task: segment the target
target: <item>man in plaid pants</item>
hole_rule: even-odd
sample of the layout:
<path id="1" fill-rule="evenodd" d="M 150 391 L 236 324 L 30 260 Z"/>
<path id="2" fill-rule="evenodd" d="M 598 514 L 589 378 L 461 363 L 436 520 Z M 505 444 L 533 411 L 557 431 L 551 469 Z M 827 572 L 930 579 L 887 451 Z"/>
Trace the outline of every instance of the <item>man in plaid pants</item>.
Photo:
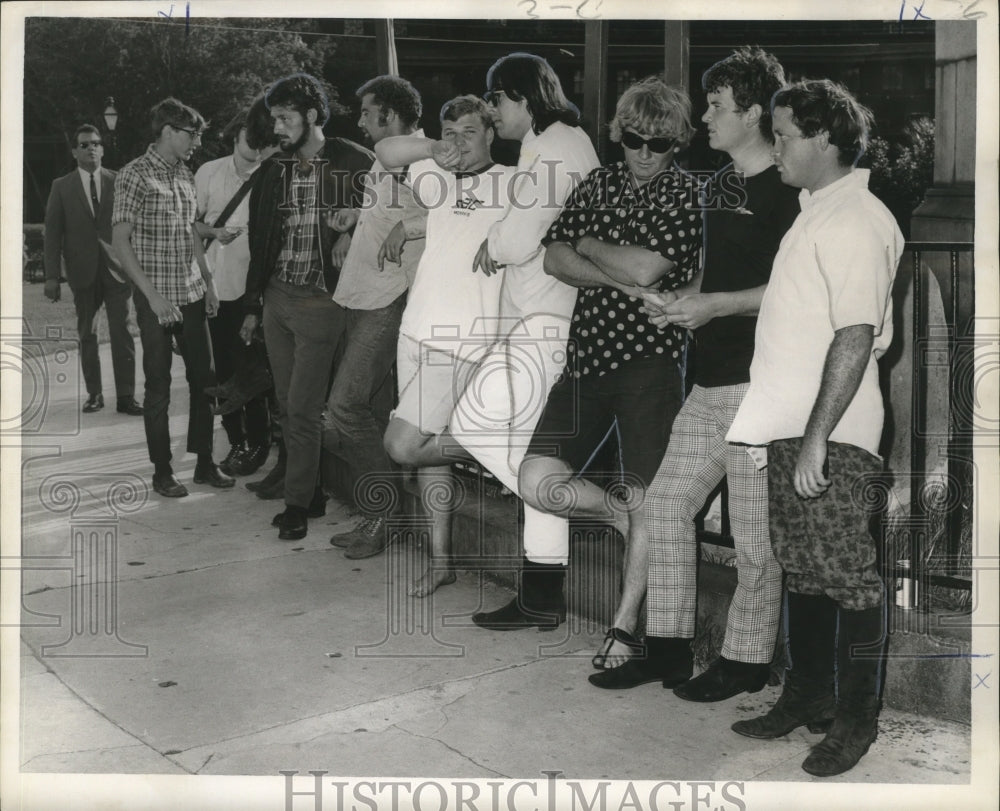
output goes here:
<path id="1" fill-rule="evenodd" d="M 702 119 L 708 126 L 709 144 L 733 158 L 705 190 L 705 258 L 702 273 L 672 301 L 647 297 L 646 308 L 656 326 L 672 324 L 695 331 L 695 384 L 674 422 L 667 450 L 646 497 L 635 531 L 649 533 L 646 656 L 591 676 L 589 681 L 602 688 L 621 689 L 659 680 L 685 700 L 709 702 L 760 689 L 766 684 L 779 622 L 782 571 L 769 548 L 767 474 L 757 469 L 745 447 L 726 443 L 726 434 L 748 386 L 757 312 L 780 240 L 798 214 L 797 191 L 783 184 L 773 163 L 770 98 L 784 83 L 784 72 L 775 57 L 759 49 L 743 48 L 710 68 L 702 77 L 709 107 Z M 694 518 L 723 477 L 727 478 L 738 582 L 729 611 L 721 656 L 694 680 L 691 642 L 696 630 L 697 548 Z"/>

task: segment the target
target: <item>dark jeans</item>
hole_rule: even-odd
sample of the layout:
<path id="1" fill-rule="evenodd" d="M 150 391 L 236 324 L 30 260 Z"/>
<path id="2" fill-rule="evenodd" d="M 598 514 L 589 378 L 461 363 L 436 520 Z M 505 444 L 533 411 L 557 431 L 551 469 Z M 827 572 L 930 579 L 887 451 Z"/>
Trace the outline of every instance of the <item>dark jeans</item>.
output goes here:
<path id="1" fill-rule="evenodd" d="M 127 327 L 128 301 L 133 291 L 129 284 L 117 281 L 102 262 L 92 285 L 73 289 L 74 302 L 80 346 L 80 362 L 88 395 L 103 394 L 101 369 L 96 328 L 97 317 L 102 303 L 106 309 L 117 398 L 135 395 L 135 349 L 134 340 Z"/>
<path id="2" fill-rule="evenodd" d="M 644 487 L 649 485 L 656 473 L 667 448 L 673 421 L 683 402 L 683 382 L 677 362 L 672 358 L 656 357 L 631 361 L 599 377 L 589 375 L 576 379 L 564 374 L 553 386 L 528 449 L 528 456 L 557 456 L 579 472 L 588 472 L 601 447 L 613 437 L 617 440 L 618 456 L 615 462 L 615 479 L 626 473 L 639 478 Z"/>
<path id="3" fill-rule="evenodd" d="M 220 382 L 228 381 L 237 370 L 243 354 L 249 351 L 239 336 L 239 331 L 244 319 L 243 301 L 241 297 L 235 300 L 220 302 L 217 315 L 208 321 L 210 331 L 217 378 Z M 231 445 L 237 445 L 246 440 L 251 445 L 267 445 L 270 441 L 270 417 L 266 393 L 252 399 L 242 408 L 224 415 L 221 420 Z"/>
<path id="4" fill-rule="evenodd" d="M 145 376 L 144 419 L 149 456 L 154 465 L 168 464 L 172 457 L 169 430 L 169 414 L 172 357 L 171 334 L 158 320 L 144 295 L 136 289 L 134 297 L 143 350 L 143 367 Z M 182 315 L 178 338 L 182 349 L 190 395 L 186 451 L 191 453 L 211 455 L 213 440 L 213 416 L 209 400 L 204 393 L 204 388 L 215 384 L 215 373 L 204 298 L 180 307 Z"/>
<path id="5" fill-rule="evenodd" d="M 284 485 L 285 501 L 288 506 L 307 507 L 312 499 L 318 479 L 322 428 L 322 411 L 327 393 L 331 366 L 343 328 L 344 311 L 327 293 L 308 288 L 291 285 L 272 278 L 264 292 L 263 328 L 271 365 L 287 457 Z"/>
<path id="6" fill-rule="evenodd" d="M 363 495 L 369 488 L 384 485 L 386 476 L 379 482 L 376 474 L 388 474 L 393 466 L 383 447 L 383 437 L 388 420 L 388 409 L 385 404 L 376 401 L 376 395 L 390 375 L 395 358 L 400 323 L 406 300 L 405 293 L 386 307 L 372 310 L 344 309 L 344 353 L 337 366 L 327 406 L 327 422 L 323 436 L 323 446 L 349 465 L 357 492 L 355 500 L 362 508 L 373 500 Z"/>

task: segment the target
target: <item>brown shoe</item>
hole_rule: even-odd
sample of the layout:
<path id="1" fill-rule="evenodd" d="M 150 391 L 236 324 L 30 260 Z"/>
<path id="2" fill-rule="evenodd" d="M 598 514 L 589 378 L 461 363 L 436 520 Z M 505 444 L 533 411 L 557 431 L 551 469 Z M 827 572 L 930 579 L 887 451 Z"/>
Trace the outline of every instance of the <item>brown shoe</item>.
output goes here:
<path id="1" fill-rule="evenodd" d="M 387 520 L 383 515 L 363 519 L 358 528 L 353 531 L 354 539 L 343 555 L 349 559 L 363 559 L 377 555 L 386 549 L 388 545 L 388 533 Z"/>

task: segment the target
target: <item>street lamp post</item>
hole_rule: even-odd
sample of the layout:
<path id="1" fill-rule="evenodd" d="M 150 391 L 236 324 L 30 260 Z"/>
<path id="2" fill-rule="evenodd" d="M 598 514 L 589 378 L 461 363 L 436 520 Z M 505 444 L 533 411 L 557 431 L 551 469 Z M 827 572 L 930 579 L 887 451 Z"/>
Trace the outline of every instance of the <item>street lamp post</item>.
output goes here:
<path id="1" fill-rule="evenodd" d="M 111 147 L 117 163 L 117 153 L 116 130 L 119 115 L 117 110 L 114 105 L 114 99 L 111 95 L 106 98 L 103 114 L 104 121 L 108 132 L 111 143 Z"/>

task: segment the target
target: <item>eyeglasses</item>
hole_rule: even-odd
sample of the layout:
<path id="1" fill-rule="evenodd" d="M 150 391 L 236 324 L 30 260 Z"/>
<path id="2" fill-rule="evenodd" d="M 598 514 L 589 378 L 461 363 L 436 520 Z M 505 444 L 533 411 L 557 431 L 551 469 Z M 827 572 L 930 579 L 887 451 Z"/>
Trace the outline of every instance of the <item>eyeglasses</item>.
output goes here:
<path id="1" fill-rule="evenodd" d="M 175 130 L 184 132 L 188 134 L 191 138 L 196 139 L 200 139 L 203 135 L 203 131 L 197 130 L 193 130 L 171 124 L 170 126 Z"/>
<path id="2" fill-rule="evenodd" d="M 655 137 L 647 139 L 633 132 L 627 131 L 622 133 L 621 141 L 624 146 L 632 150 L 640 150 L 644 145 L 648 146 L 649 150 L 654 153 L 661 154 L 668 152 L 673 148 L 676 142 L 672 139 L 664 137 Z"/>
<path id="3" fill-rule="evenodd" d="M 485 93 L 483 97 L 487 104 L 494 107 L 498 106 L 502 98 L 508 95 L 502 90 L 493 90 Z"/>
<path id="4" fill-rule="evenodd" d="M 96 148 L 102 146 L 102 141 L 96 140 L 77 144 L 77 148 L 82 149 L 86 149 L 92 147 Z"/>

